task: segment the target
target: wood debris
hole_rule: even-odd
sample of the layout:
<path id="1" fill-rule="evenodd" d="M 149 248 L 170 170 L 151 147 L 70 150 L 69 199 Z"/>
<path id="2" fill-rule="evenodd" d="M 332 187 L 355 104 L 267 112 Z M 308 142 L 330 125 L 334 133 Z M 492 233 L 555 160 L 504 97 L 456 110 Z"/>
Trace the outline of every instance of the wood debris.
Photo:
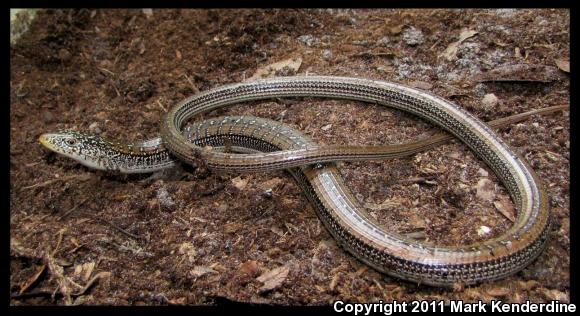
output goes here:
<path id="1" fill-rule="evenodd" d="M 499 67 L 485 73 L 479 75 L 474 78 L 476 82 L 539 82 L 546 83 L 560 80 L 562 77 L 557 68 L 551 66 L 532 64 L 513 64 Z"/>

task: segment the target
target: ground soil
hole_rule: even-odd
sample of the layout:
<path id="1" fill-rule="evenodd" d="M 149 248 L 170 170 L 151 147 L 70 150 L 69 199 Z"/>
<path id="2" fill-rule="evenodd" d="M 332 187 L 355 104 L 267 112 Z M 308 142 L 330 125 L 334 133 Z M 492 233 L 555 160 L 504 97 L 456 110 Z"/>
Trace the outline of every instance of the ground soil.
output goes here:
<path id="1" fill-rule="evenodd" d="M 533 264 L 510 278 L 476 286 L 441 289 L 406 282 L 381 274 L 347 254 L 324 228 L 298 186 L 284 171 L 254 174 L 216 174 L 185 167 L 169 173 L 129 177 L 92 171 L 66 158 L 48 152 L 37 141 L 39 134 L 66 128 L 100 134 L 105 138 L 138 140 L 157 136 L 159 118 L 174 104 L 197 91 L 244 80 L 266 65 L 292 58 L 302 58 L 299 70 L 286 68 L 277 75 L 308 74 L 351 76 L 388 80 L 422 88 L 446 97 L 485 121 L 525 111 L 569 103 L 569 77 L 561 63 L 569 57 L 569 10 L 274 10 L 41 10 L 27 33 L 11 47 L 10 162 L 11 305 L 66 304 L 113 304 L 117 305 L 198 304 L 209 305 L 233 301 L 265 304 L 324 305 L 339 299 L 351 301 L 458 299 L 469 301 L 500 299 L 511 302 L 569 300 L 570 277 L 569 204 L 569 111 L 532 118 L 499 131 L 499 135 L 529 162 L 542 180 L 548 193 L 554 223 L 548 248 Z M 512 222 L 499 209 L 512 213 L 513 203 L 491 170 L 463 145 L 456 141 L 405 159 L 339 164 L 347 185 L 373 216 L 391 230 L 442 245 L 460 245 L 492 238 L 509 228 Z M 357 102 L 303 98 L 296 100 L 276 100 L 233 106 L 210 115 L 241 114 L 265 117 L 290 124 L 322 144 L 374 144 L 403 143 L 430 135 L 437 128 L 406 113 Z M 478 76 L 513 63 L 554 67 L 558 75 L 548 80 L 477 81 Z M 460 43 L 452 57 L 444 53 L 464 29 L 478 32 Z M 259 276 L 273 270 L 280 273 L 269 290 Z M 484 95 L 493 93 L 498 99 L 489 103 Z"/>

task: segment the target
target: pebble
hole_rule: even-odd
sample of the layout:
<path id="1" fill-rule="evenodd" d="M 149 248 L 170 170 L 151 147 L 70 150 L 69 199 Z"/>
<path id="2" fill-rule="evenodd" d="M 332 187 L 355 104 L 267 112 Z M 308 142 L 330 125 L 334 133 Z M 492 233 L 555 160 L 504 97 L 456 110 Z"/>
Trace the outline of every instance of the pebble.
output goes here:
<path id="1" fill-rule="evenodd" d="M 267 198 L 271 198 L 273 195 L 272 189 L 269 189 L 265 190 L 262 194 L 263 197 Z"/>
<path id="2" fill-rule="evenodd" d="M 58 57 L 62 62 L 67 61 L 71 59 L 72 55 L 69 51 L 63 48 L 64 49 L 60 49 L 58 53 Z"/>
<path id="3" fill-rule="evenodd" d="M 495 197 L 494 186 L 493 182 L 486 178 L 481 178 L 478 182 L 476 186 L 476 197 L 483 201 L 493 201 Z"/>
<path id="4" fill-rule="evenodd" d="M 220 204 L 217 209 L 217 210 L 219 213 L 223 213 L 227 211 L 229 207 L 229 205 L 224 203 L 225 204 Z"/>
<path id="5" fill-rule="evenodd" d="M 488 177 L 489 174 L 485 169 L 481 168 L 477 171 L 477 175 L 481 177 Z"/>
<path id="6" fill-rule="evenodd" d="M 383 37 L 376 42 L 376 43 L 378 46 L 382 46 L 384 47 L 388 46 L 389 42 L 390 42 L 388 37 L 386 36 L 384 37 Z"/>
<path id="7" fill-rule="evenodd" d="M 422 31 L 417 29 L 416 28 L 411 26 L 411 27 L 407 28 L 403 33 L 402 38 L 405 43 L 410 46 L 416 46 L 423 43 L 424 41 L 424 37 Z"/>
<path id="8" fill-rule="evenodd" d="M 256 261 L 251 260 L 246 262 L 241 265 L 239 271 L 244 274 L 245 274 L 251 277 L 255 277 L 259 275 L 261 271 Z"/>
<path id="9" fill-rule="evenodd" d="M 299 41 L 307 45 L 307 46 L 311 46 L 317 44 L 319 41 L 319 39 L 310 34 L 306 34 L 308 35 L 303 35 L 299 37 L 298 36 L 298 41 Z"/>
<path id="10" fill-rule="evenodd" d="M 143 14 L 145 15 L 147 19 L 150 19 L 153 15 L 153 10 L 150 8 L 144 8 L 146 9 L 142 9 Z"/>
<path id="11" fill-rule="evenodd" d="M 499 100 L 494 94 L 490 93 L 491 94 L 485 94 L 482 100 L 482 105 L 483 105 L 485 110 L 491 110 L 498 104 Z"/>
<path id="12" fill-rule="evenodd" d="M 322 53 L 322 57 L 324 60 L 328 60 L 332 59 L 333 55 L 331 50 L 327 49 L 325 49 Z"/>
<path id="13" fill-rule="evenodd" d="M 54 116 L 51 112 L 45 111 L 44 113 L 43 111 L 42 117 L 45 123 L 48 124 L 54 122 Z"/>
<path id="14" fill-rule="evenodd" d="M 162 187 L 157 190 L 157 199 L 158 199 L 160 203 L 164 208 L 171 209 L 175 206 L 175 202 L 173 200 L 165 187 Z"/>
<path id="15" fill-rule="evenodd" d="M 332 124 L 327 124 L 329 125 L 326 125 L 320 128 L 322 129 L 320 130 L 327 131 L 332 127 Z"/>
<path id="16" fill-rule="evenodd" d="M 491 228 L 482 225 L 482 226 L 479 227 L 477 231 L 478 236 L 483 236 L 487 235 L 491 232 Z"/>
<path id="17" fill-rule="evenodd" d="M 363 46 L 368 46 L 369 42 L 365 40 L 356 40 L 352 41 L 353 46 L 354 45 Z"/>
<path id="18" fill-rule="evenodd" d="M 93 122 L 93 123 L 89 125 L 89 130 L 94 133 L 99 134 L 102 132 L 101 130 L 98 122 Z"/>

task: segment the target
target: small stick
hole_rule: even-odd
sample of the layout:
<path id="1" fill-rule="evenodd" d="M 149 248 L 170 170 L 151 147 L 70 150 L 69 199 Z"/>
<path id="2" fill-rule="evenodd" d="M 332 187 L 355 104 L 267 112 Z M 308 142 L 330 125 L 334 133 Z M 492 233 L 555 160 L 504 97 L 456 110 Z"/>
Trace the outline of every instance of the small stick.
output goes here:
<path id="1" fill-rule="evenodd" d="M 77 209 L 78 207 L 82 206 L 85 202 L 89 200 L 90 197 L 88 197 L 82 201 L 63 214 L 59 217 L 58 216 L 58 220 L 61 220 Z"/>
<path id="2" fill-rule="evenodd" d="M 162 104 L 159 100 L 158 98 L 157 103 L 160 107 L 161 107 L 164 112 L 167 112 L 167 110 Z"/>
<path id="3" fill-rule="evenodd" d="M 133 234 L 105 219 L 92 216 L 93 219 L 100 221 L 116 229 L 120 232 L 124 234 L 129 237 L 139 240 L 144 239 L 141 236 Z"/>
<path id="4" fill-rule="evenodd" d="M 521 113 L 487 122 L 488 125 L 494 128 L 504 127 L 505 126 L 522 121 L 533 115 L 547 114 L 563 110 L 569 110 L 569 105 L 557 105 L 559 106 L 554 106 L 532 110 L 527 112 Z"/>
<path id="5" fill-rule="evenodd" d="M 37 271 L 34 275 L 29 278 L 25 283 L 21 285 L 21 288 L 19 292 L 19 295 L 21 295 L 29 289 L 32 285 L 36 284 L 40 276 L 46 271 L 47 265 L 43 264 Z"/>
<path id="6" fill-rule="evenodd" d="M 83 174 L 79 175 L 73 175 L 54 179 L 28 186 L 22 188 L 22 190 L 26 190 L 34 188 L 47 186 L 56 182 L 63 181 L 64 181 L 77 178 L 81 179 L 81 181 L 86 181 L 90 179 L 90 174 Z"/>
<path id="7" fill-rule="evenodd" d="M 198 88 L 192 81 L 187 74 L 184 74 L 184 75 L 186 79 L 189 83 L 191 86 L 193 90 L 196 94 L 200 92 L 200 90 Z"/>

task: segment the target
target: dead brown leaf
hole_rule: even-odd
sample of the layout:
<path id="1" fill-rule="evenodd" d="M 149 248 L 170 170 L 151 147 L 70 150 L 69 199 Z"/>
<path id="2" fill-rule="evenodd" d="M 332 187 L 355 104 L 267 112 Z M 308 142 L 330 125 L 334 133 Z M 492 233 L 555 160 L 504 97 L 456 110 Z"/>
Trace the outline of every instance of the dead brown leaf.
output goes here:
<path id="1" fill-rule="evenodd" d="M 20 287 L 19 295 L 21 295 L 26 291 L 34 284 L 36 283 L 36 282 L 43 273 L 45 271 L 46 271 L 47 266 L 48 265 L 44 264 L 37 270 L 37 272 L 24 282 Z"/>
<path id="2" fill-rule="evenodd" d="M 515 210 L 513 205 L 508 199 L 504 198 L 500 198 L 500 200 L 493 203 L 496 209 L 509 220 L 512 222 L 515 222 Z"/>
<path id="3" fill-rule="evenodd" d="M 557 59 L 556 58 L 555 63 L 559 69 L 567 73 L 570 73 L 570 61 L 567 59 Z"/>
<path id="4" fill-rule="evenodd" d="M 74 275 L 81 278 L 84 282 L 88 281 L 95 267 L 95 263 L 93 260 L 92 262 L 82 263 L 84 264 L 79 264 L 75 266 Z"/>
<path id="5" fill-rule="evenodd" d="M 290 270 L 288 266 L 283 266 L 276 268 L 265 273 L 258 277 L 257 280 L 265 284 L 257 290 L 260 294 L 274 289 L 278 287 L 284 282 L 288 275 Z"/>
<path id="6" fill-rule="evenodd" d="M 190 272 L 191 275 L 198 278 L 207 274 L 212 273 L 219 273 L 213 269 L 209 267 L 203 266 L 195 266 Z"/>
<path id="7" fill-rule="evenodd" d="M 465 40 L 474 36 L 479 33 L 478 32 L 473 30 L 469 30 L 465 28 L 461 30 L 458 40 L 448 45 L 448 47 L 442 52 L 440 56 L 445 58 L 445 59 L 449 61 L 453 61 L 456 57 L 457 52 L 460 44 L 465 41 Z"/>

